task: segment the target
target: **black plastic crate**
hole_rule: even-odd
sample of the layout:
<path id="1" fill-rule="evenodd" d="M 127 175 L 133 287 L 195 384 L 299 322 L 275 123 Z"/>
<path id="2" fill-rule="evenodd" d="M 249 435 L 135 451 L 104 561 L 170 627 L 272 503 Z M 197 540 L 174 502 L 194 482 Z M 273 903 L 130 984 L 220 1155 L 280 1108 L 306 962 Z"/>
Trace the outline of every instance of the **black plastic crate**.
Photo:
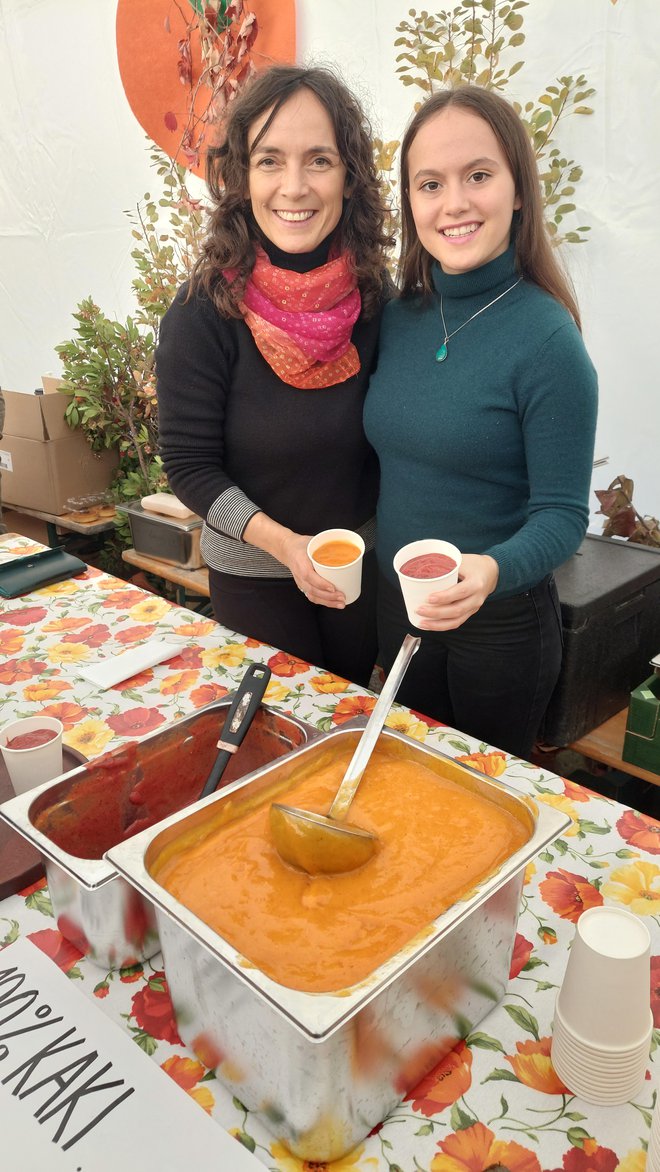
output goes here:
<path id="1" fill-rule="evenodd" d="M 588 535 L 575 555 L 555 572 L 561 606 L 564 640 L 562 669 L 545 717 L 541 738 L 547 744 L 565 746 L 599 725 L 628 704 L 630 692 L 648 676 L 650 659 L 660 651 L 660 550 L 615 539 Z"/>

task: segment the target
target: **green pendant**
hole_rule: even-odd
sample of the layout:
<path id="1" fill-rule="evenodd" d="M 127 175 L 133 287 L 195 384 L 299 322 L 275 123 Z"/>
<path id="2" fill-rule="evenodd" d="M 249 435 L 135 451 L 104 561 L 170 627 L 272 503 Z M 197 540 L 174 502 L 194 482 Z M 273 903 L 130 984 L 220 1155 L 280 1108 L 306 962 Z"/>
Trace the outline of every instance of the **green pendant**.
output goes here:
<path id="1" fill-rule="evenodd" d="M 436 353 L 435 357 L 437 362 L 443 362 L 447 357 L 448 351 L 446 343 L 443 343 L 439 348 Z"/>

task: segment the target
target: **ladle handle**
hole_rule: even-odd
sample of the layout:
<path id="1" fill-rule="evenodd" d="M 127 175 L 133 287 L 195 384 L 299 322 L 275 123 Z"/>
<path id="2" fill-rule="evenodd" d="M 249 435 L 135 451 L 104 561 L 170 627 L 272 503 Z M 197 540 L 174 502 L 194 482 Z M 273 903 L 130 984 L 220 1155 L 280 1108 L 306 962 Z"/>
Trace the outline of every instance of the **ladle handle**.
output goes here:
<path id="1" fill-rule="evenodd" d="M 359 784 L 411 659 L 420 646 L 421 638 L 407 634 L 384 684 L 380 694 L 363 732 L 330 808 L 327 816 L 339 820 L 345 817 Z"/>

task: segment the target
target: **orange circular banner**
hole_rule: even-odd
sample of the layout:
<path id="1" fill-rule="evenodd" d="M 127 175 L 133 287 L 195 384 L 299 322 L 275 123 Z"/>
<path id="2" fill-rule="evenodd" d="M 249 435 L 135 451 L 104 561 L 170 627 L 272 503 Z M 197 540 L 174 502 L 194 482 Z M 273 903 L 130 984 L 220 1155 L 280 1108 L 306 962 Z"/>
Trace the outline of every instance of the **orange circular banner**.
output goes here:
<path id="1" fill-rule="evenodd" d="M 198 162 L 182 149 L 182 138 L 191 116 L 191 95 L 196 89 L 202 68 L 202 58 L 199 34 L 195 29 L 190 38 L 190 76 L 182 84 L 180 67 L 181 51 L 180 43 L 186 36 L 186 14 L 192 22 L 199 6 L 190 0 L 180 0 L 179 5 L 170 0 L 118 0 L 116 22 L 117 55 L 121 80 L 131 109 L 148 136 L 173 159 L 203 177 L 204 173 L 203 156 Z M 255 14 L 258 31 L 250 52 L 251 60 L 258 71 L 276 62 L 294 63 L 295 59 L 295 0 L 246 0 L 246 9 Z M 201 84 L 197 90 L 192 107 L 196 118 L 203 114 L 210 96 L 208 87 Z"/>

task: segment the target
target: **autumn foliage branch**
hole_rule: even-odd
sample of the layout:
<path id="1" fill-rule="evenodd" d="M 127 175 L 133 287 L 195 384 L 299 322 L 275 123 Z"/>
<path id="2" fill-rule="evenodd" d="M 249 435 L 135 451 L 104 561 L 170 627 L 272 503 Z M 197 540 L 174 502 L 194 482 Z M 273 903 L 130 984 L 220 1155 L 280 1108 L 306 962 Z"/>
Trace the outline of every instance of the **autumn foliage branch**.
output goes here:
<path id="1" fill-rule="evenodd" d="M 660 523 L 657 518 L 650 516 L 642 516 L 637 510 L 633 503 L 634 481 L 620 474 L 605 490 L 595 490 L 600 504 L 599 513 L 608 518 L 603 527 L 603 535 L 609 537 L 621 537 L 636 543 L 651 546 L 660 546 Z"/>

